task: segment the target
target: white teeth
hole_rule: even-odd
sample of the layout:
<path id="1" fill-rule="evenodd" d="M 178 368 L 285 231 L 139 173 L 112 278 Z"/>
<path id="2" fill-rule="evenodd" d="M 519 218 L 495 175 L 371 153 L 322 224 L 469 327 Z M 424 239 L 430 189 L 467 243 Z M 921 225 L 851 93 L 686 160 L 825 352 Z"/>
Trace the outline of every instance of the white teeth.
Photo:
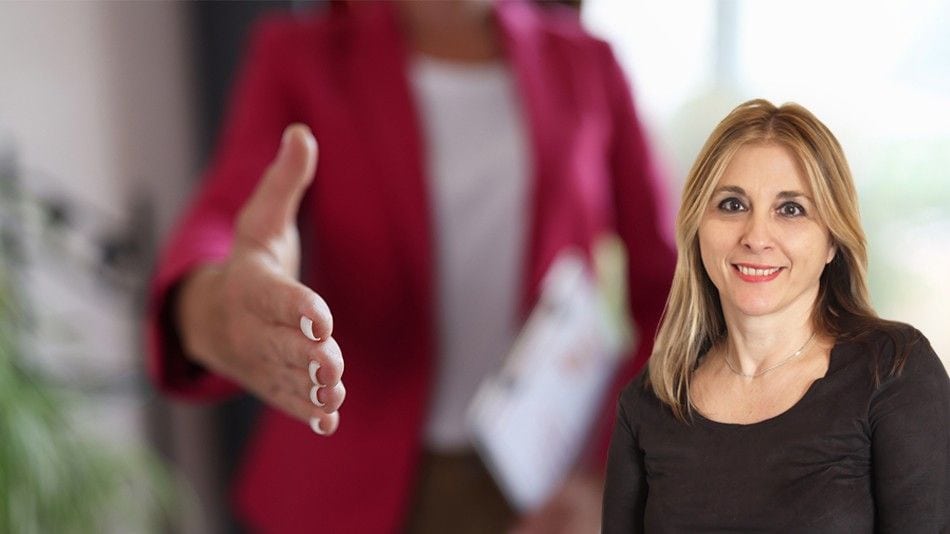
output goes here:
<path id="1" fill-rule="evenodd" d="M 747 266 L 737 265 L 738 270 L 744 275 L 749 276 L 763 277 L 771 275 L 778 271 L 781 268 L 758 269 L 746 267 Z"/>

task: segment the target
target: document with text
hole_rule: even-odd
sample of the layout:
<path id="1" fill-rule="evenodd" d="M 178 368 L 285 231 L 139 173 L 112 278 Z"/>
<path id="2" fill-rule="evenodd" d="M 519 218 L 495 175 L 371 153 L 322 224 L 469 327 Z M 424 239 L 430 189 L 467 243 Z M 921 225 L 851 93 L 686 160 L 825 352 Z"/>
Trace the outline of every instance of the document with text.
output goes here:
<path id="1" fill-rule="evenodd" d="M 555 260 L 544 279 L 539 300 L 529 316 L 500 372 L 484 381 L 470 405 L 469 418 L 476 448 L 510 503 L 519 511 L 526 512 L 542 506 L 569 473 L 586 443 L 591 426 L 597 418 L 619 359 L 621 336 L 614 325 L 592 274 L 579 253 L 564 253 Z"/>

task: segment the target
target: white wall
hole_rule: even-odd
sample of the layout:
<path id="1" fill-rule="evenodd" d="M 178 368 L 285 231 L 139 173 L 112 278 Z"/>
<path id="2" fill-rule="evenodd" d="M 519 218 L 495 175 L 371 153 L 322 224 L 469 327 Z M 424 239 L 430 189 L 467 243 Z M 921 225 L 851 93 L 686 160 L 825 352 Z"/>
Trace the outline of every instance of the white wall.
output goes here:
<path id="1" fill-rule="evenodd" d="M 120 219 L 124 214 L 126 200 L 135 187 L 145 187 L 156 195 L 160 230 L 165 232 L 195 171 L 194 135 L 191 120 L 191 86 L 186 55 L 187 38 L 184 6 L 168 2 L 25 2 L 0 4 L 0 130 L 14 139 L 23 167 L 50 174 L 30 186 L 38 190 L 57 188 L 79 201 Z"/>

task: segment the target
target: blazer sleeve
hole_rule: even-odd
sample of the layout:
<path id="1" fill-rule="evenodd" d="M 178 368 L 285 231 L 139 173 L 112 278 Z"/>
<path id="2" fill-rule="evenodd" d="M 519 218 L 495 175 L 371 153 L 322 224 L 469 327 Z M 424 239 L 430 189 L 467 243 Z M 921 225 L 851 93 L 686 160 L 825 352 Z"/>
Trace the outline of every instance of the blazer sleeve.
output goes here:
<path id="1" fill-rule="evenodd" d="M 885 533 L 950 532 L 950 381 L 943 365 L 926 339 L 921 336 L 911 351 L 901 373 L 884 381 L 870 401 L 869 412 L 876 524 L 875 531 Z"/>
<path id="2" fill-rule="evenodd" d="M 612 403 L 604 406 L 595 437 L 594 450 L 599 456 L 597 463 L 603 467 L 610 435 L 614 412 L 613 400 L 618 398 L 621 390 L 641 369 L 651 354 L 654 336 L 667 299 L 675 263 L 675 252 L 670 240 L 672 220 L 664 184 L 657 169 L 634 106 L 631 90 L 609 47 L 604 43 L 602 59 L 613 118 L 613 136 L 611 147 L 612 192 L 614 201 L 615 227 L 627 250 L 627 276 L 629 311 L 636 325 L 639 342 L 621 366 L 606 398 Z"/>
<path id="3" fill-rule="evenodd" d="M 630 407 L 626 397 L 632 397 L 633 388 L 642 386 L 635 383 L 626 391 L 618 404 L 617 415 L 608 455 L 603 502 L 602 532 L 631 534 L 643 531 L 645 507 L 648 490 L 646 481 L 643 454 L 638 444 L 635 426 L 628 416 L 628 410 L 635 413 L 635 407 Z"/>
<path id="4" fill-rule="evenodd" d="M 161 391 L 187 398 L 210 398 L 223 397 L 238 391 L 237 386 L 195 364 L 185 356 L 174 326 L 172 311 L 176 287 L 184 276 L 198 266 L 222 261 L 228 256 L 232 244 L 235 215 L 253 190 L 262 172 L 276 153 L 283 128 L 292 120 L 284 76 L 287 72 L 280 63 L 287 54 L 282 52 L 280 27 L 272 22 L 263 22 L 253 30 L 247 54 L 232 94 L 219 142 L 199 190 L 165 246 L 151 281 L 146 323 L 148 349 L 147 366 L 150 377 Z"/>

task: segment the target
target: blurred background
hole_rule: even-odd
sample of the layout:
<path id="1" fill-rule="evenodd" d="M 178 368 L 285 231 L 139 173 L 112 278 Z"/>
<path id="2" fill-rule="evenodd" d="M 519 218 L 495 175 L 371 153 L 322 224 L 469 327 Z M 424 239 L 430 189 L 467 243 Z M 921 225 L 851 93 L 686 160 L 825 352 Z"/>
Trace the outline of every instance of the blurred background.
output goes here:
<path id="1" fill-rule="evenodd" d="M 50 423 L 51 432 L 67 432 L 107 448 L 132 476 L 118 477 L 120 490 L 137 478 L 141 492 L 118 491 L 148 504 L 134 514 L 128 506 L 113 506 L 115 532 L 240 532 L 227 512 L 227 485 L 255 407 L 247 398 L 215 406 L 186 405 L 159 397 L 144 378 L 142 328 L 144 291 L 156 250 L 186 203 L 214 141 L 233 72 L 240 59 L 250 24 L 265 11 L 323 9 L 323 2 L 0 2 L 0 208 L 3 298 L 22 328 L 2 330 L 14 340 L 5 351 L 34 386 L 50 385 L 46 402 L 64 410 L 65 420 Z M 611 42 L 633 85 L 636 102 L 666 173 L 673 199 L 705 137 L 734 105 L 753 97 L 802 103 L 824 121 L 842 142 L 857 183 L 869 242 L 872 297 L 881 315 L 914 324 L 928 336 L 946 364 L 950 355 L 950 321 L 944 304 L 950 301 L 950 50 L 950 1 L 866 2 L 699 0 L 656 2 L 636 0 L 582 0 L 579 13 L 589 30 Z M 0 475 L 0 501 L 14 502 L 13 478 Z M 168 480 L 153 467 L 152 456 L 168 461 Z M 14 446 L 2 446 L 5 462 L 16 462 Z M 175 512 L 158 521 L 148 507 Z"/>

